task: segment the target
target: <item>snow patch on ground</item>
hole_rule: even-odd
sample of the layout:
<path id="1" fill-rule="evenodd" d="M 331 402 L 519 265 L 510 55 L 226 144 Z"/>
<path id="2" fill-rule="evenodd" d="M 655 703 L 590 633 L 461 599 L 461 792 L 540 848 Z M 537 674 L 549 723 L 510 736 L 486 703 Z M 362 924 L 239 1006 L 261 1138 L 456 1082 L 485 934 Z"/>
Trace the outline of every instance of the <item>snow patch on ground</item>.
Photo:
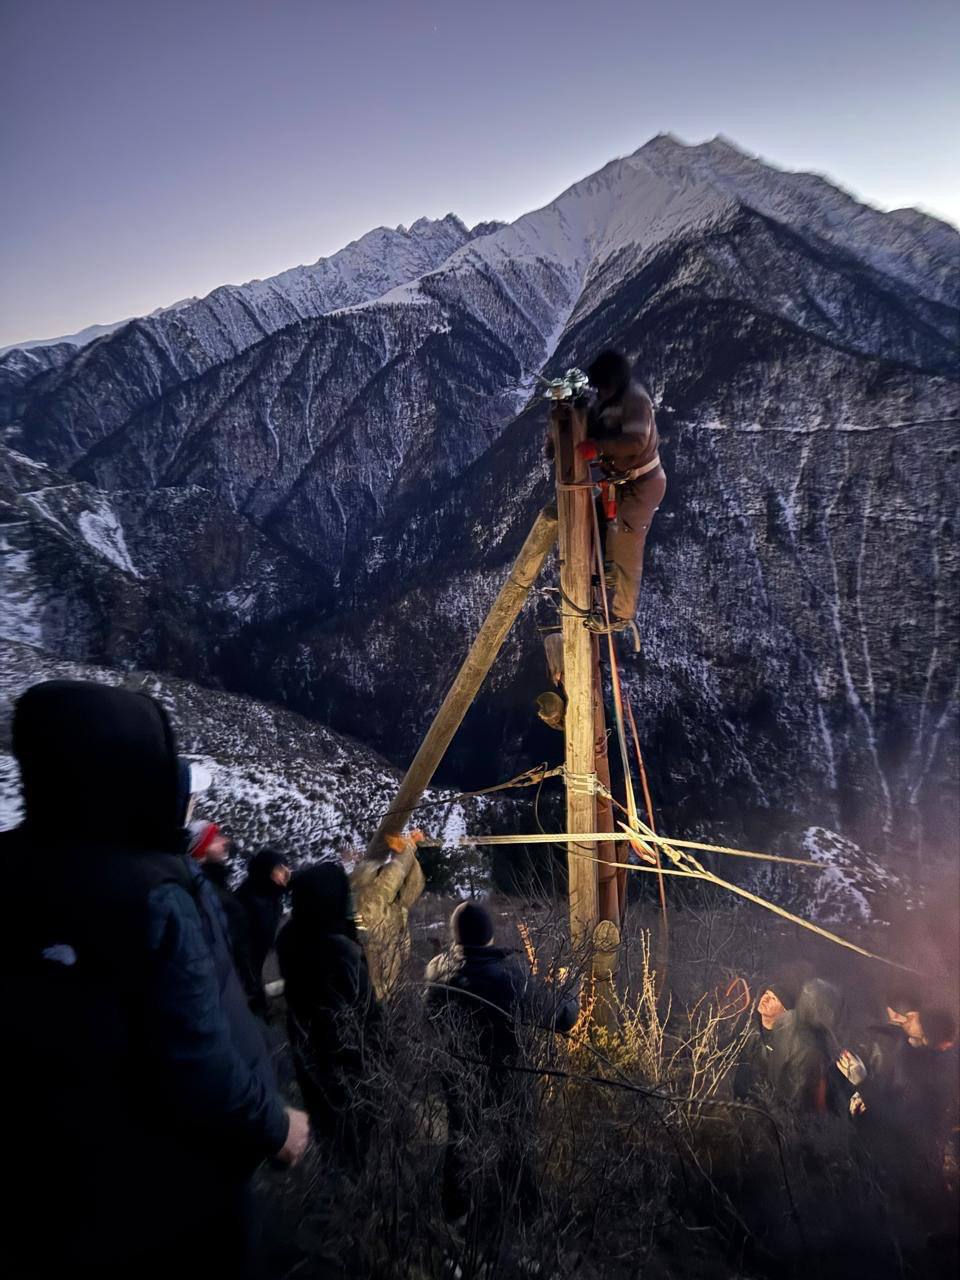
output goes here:
<path id="1" fill-rule="evenodd" d="M 121 523 L 110 507 L 104 502 L 98 511 L 83 511 L 78 518 L 78 528 L 85 541 L 95 552 L 108 560 L 121 570 L 139 578 L 143 576 L 134 565 L 127 549 Z"/>
<path id="2" fill-rule="evenodd" d="M 0 638 L 38 646 L 42 641 L 42 630 L 39 619 L 43 602 L 37 589 L 29 551 L 12 546 L 6 534 L 0 534 L 0 583 L 2 590 L 0 601 Z"/>
<path id="3" fill-rule="evenodd" d="M 755 882 L 760 893 L 806 919 L 825 925 L 882 923 L 883 901 L 891 893 L 899 890 L 901 881 L 874 856 L 850 840 L 824 827 L 812 826 L 805 830 L 791 853 L 816 863 L 821 870 L 767 866 L 757 873 Z"/>

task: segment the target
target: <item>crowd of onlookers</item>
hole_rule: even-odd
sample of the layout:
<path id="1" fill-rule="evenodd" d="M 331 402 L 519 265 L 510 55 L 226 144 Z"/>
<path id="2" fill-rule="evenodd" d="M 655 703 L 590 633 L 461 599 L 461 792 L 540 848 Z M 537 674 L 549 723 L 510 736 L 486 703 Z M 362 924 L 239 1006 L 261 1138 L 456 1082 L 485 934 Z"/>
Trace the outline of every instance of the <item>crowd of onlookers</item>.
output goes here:
<path id="1" fill-rule="evenodd" d="M 251 1275 L 257 1221 L 251 1178 L 263 1160 L 294 1167 L 311 1144 L 347 1177 L 359 1171 L 376 1136 L 376 1108 L 364 1105 L 364 1089 L 388 1053 L 384 1026 L 390 989 L 407 957 L 406 906 L 422 885 L 414 837 L 397 838 L 393 855 L 352 881 L 339 861 L 316 862 L 296 871 L 281 851 L 263 848 L 239 870 L 231 865 L 229 839 L 212 820 L 191 820 L 190 782 L 163 707 L 145 695 L 88 683 L 55 681 L 32 687 L 16 705 L 13 733 L 27 815 L 19 828 L 0 835 L 9 897 L 2 941 L 4 998 L 13 1033 L 6 1051 L 9 1171 L 14 1177 L 3 1247 L 6 1276 L 150 1277 L 188 1271 L 210 1277 Z M 957 1063 L 952 1018 L 927 993 L 902 982 L 891 986 L 884 1017 L 852 1034 L 838 987 L 795 965 L 762 983 L 733 1078 L 733 1101 L 744 1107 L 782 1106 L 798 1117 L 818 1115 L 859 1127 L 880 1158 L 895 1163 L 906 1196 L 956 1179 Z M 447 1222 L 463 1222 L 474 1206 L 468 1151 L 484 1112 L 500 1108 L 516 1118 L 517 1145 L 506 1141 L 498 1156 L 522 1210 L 537 1200 L 536 1175 L 518 1147 L 537 1072 L 523 1069 L 523 1028 L 569 1033 L 580 1012 L 576 995 L 535 977 L 517 952 L 496 945 L 492 917 L 481 902 L 467 900 L 452 913 L 449 946 L 430 962 L 423 977 L 425 1032 L 438 1044 L 437 1074 L 448 1117 L 441 1200 Z M 280 1094 L 271 1057 L 265 966 L 273 949 L 282 980 L 288 1042 L 302 1106 L 292 1107 Z"/>
<path id="2" fill-rule="evenodd" d="M 817 977 L 801 964 L 786 967 L 762 987 L 733 1079 L 733 1098 L 742 1102 L 773 1102 L 799 1116 L 831 1116 L 856 1126 L 865 1143 L 887 1169 L 894 1172 L 902 1194 L 915 1198 L 936 1197 L 936 1183 L 956 1183 L 958 1104 L 958 1064 L 955 1020 L 919 982 L 899 973 L 888 981 L 882 1017 L 858 1027 L 846 1009 L 843 994 L 837 985 Z"/>

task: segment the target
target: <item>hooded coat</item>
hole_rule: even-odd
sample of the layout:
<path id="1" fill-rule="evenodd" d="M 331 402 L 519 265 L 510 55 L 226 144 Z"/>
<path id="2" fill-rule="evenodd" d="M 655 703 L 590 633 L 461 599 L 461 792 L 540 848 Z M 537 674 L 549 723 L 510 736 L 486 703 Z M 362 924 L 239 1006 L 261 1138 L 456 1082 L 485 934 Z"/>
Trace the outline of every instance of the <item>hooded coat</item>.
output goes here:
<path id="1" fill-rule="evenodd" d="M 520 1027 L 525 1024 L 564 1033 L 571 1030 L 579 1013 L 576 1000 L 560 997 L 535 980 L 516 953 L 491 945 L 456 945 L 433 959 L 427 966 L 426 1007 L 435 1023 L 466 1036 L 474 1054 L 494 1070 L 510 1063 L 520 1052 Z"/>
<path id="2" fill-rule="evenodd" d="M 838 988 L 820 979 L 811 979 L 802 986 L 794 1009 L 782 1015 L 769 1034 L 773 1045 L 769 1060 L 769 1080 L 774 1093 L 783 1104 L 801 1113 L 824 1114 L 846 1114 L 852 1090 L 835 1064 L 842 1048 L 839 1037 L 843 1018 L 843 1000 Z"/>
<path id="3" fill-rule="evenodd" d="M 333 1153 L 354 1164 L 360 1159 L 369 1133 L 369 1107 L 364 1115 L 365 1088 L 379 1048 L 380 1009 L 373 990 L 364 952 L 358 940 L 347 873 L 339 863 L 325 862 L 301 870 L 291 882 L 292 914 L 276 941 L 288 1013 L 288 1030 L 300 1088 L 314 1128 Z"/>
<path id="4" fill-rule="evenodd" d="M 648 465 L 658 456 L 659 440 L 653 407 L 649 394 L 641 384 L 629 379 L 611 396 L 592 405 L 589 413 L 588 430 L 589 438 L 595 441 L 600 451 L 601 467 L 608 475 L 617 476 Z"/>
<path id="5" fill-rule="evenodd" d="M 411 952 L 411 944 L 408 921 L 410 910 L 424 890 L 425 878 L 417 857 L 416 844 L 408 839 L 402 851 L 381 862 L 364 858 L 353 872 L 352 884 L 359 916 L 363 926 L 374 989 L 380 998 L 388 996 L 398 983 Z"/>
<path id="6" fill-rule="evenodd" d="M 263 970 L 268 955 L 273 948 L 283 913 L 283 899 L 286 889 L 273 881 L 272 874 L 278 867 L 287 865 L 288 860 L 275 850 L 268 847 L 259 851 L 250 861 L 246 878 L 236 891 L 236 898 L 242 907 L 246 918 L 246 928 L 244 944 L 249 965 L 248 988 L 252 993 L 251 1004 L 255 1011 L 262 1014 L 266 1012 L 267 1002 L 263 984 Z"/>
<path id="7" fill-rule="evenodd" d="M 955 1134 L 958 1121 L 958 1057 L 955 1045 L 912 1045 L 901 1027 L 889 1025 L 871 1028 L 873 1040 L 867 1055 L 868 1076 L 860 1091 L 867 1105 L 867 1127 L 869 1131 L 891 1138 L 901 1152 L 907 1150 L 934 1159 L 943 1149 L 951 1134 Z"/>
<path id="8" fill-rule="evenodd" d="M 530 1076 L 508 1070 L 522 1058 L 521 1027 L 525 1024 L 563 1033 L 572 1029 L 578 1015 L 578 1003 L 537 982 L 516 953 L 490 945 L 457 943 L 429 963 L 426 972 L 426 1007 L 443 1045 L 440 1074 L 446 1102 L 448 1134 L 443 1169 L 441 1196 L 445 1217 L 452 1222 L 467 1213 L 473 1203 L 485 1204 L 482 1171 L 487 1163 L 483 1152 L 492 1137 L 498 1152 L 496 1186 L 510 1189 L 520 1213 L 531 1212 L 538 1199 L 537 1185 L 526 1140 L 533 1121 L 533 1084 Z M 496 1213 L 503 1206 L 497 1194 L 489 1207 Z M 492 1130 L 484 1136 L 485 1128 L 492 1119 Z"/>
<path id="9" fill-rule="evenodd" d="M 173 735 L 163 708 L 145 695 L 83 682 L 55 681 L 32 687 L 17 703 L 13 734 L 27 815 L 18 829 L 0 835 L 5 884 L 18 910 L 10 912 L 0 940 L 0 967 L 5 1015 L 16 1036 L 16 1052 L 4 1054 L 5 1097 L 18 1100 L 8 1115 L 4 1134 L 18 1173 L 6 1198 L 10 1224 L 0 1247 L 7 1251 L 8 1274 L 107 1274 L 110 1267 L 138 1268 L 140 1258 L 172 1244 L 228 1212 L 259 1162 L 282 1147 L 289 1127 L 259 1031 L 236 979 L 220 916 L 201 895 L 183 853 L 181 821 L 185 806 Z M 28 1231 L 38 1187 L 51 1232 Z"/>

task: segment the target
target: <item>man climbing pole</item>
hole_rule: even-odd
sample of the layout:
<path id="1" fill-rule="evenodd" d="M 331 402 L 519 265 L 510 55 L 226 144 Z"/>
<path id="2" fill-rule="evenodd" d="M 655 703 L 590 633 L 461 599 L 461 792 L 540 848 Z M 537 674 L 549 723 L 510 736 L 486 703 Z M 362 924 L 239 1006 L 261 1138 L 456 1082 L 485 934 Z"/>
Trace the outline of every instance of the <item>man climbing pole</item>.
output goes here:
<path id="1" fill-rule="evenodd" d="M 607 577 L 611 592 L 609 630 L 621 631 L 633 625 L 641 582 L 646 537 L 666 490 L 666 477 L 659 458 L 659 440 L 652 402 L 645 388 L 631 377 L 631 365 L 622 353 L 611 348 L 600 352 L 588 369 L 589 381 L 598 394 L 588 413 L 588 437 L 577 448 L 587 462 L 596 462 L 605 475 L 600 506 Z M 596 631 L 608 631 L 605 618 L 590 618 L 586 624 Z"/>

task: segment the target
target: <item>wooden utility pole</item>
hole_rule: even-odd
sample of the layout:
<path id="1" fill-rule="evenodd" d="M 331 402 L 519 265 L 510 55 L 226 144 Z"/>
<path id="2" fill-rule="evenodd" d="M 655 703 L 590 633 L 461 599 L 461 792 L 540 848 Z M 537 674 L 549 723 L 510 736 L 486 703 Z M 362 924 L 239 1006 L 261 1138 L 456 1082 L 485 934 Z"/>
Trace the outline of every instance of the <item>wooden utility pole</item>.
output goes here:
<path id="1" fill-rule="evenodd" d="M 576 447 L 586 436 L 586 416 L 584 410 L 565 401 L 554 405 L 552 421 L 555 443 L 564 673 L 564 689 L 567 699 L 565 719 L 565 744 L 567 832 L 586 833 L 596 830 L 596 795 L 589 783 L 595 772 L 593 637 L 583 624 L 592 602 L 592 496 L 588 466 L 577 454 Z M 576 954 L 590 952 L 598 919 L 598 880 L 594 846 L 569 843 L 568 848 L 568 875 L 571 946 Z M 573 483 L 584 487 L 568 488 Z"/>
<path id="2" fill-rule="evenodd" d="M 416 807 L 495 659 L 531 588 L 556 540 L 558 524 L 556 512 L 547 507 L 538 516 L 519 553 L 509 577 L 501 589 L 404 777 L 391 807 L 380 823 L 366 850 L 367 857 L 380 857 L 386 852 L 385 837 L 401 832 Z M 590 636 L 583 630 L 588 645 Z M 577 830 L 592 830 L 588 825 Z"/>

